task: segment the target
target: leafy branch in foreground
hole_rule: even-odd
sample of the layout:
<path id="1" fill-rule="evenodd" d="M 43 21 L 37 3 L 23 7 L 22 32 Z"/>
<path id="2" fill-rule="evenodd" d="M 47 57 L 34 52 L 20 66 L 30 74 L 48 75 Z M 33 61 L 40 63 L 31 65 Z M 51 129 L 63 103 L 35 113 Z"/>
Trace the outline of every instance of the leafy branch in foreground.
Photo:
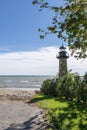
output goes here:
<path id="1" fill-rule="evenodd" d="M 43 9 L 49 9 L 54 12 L 54 15 L 52 19 L 52 25 L 49 25 L 47 28 L 48 31 L 45 31 L 41 29 L 38 30 L 42 33 L 44 34 L 40 35 L 40 38 L 44 39 L 44 37 L 48 34 L 55 34 L 57 37 L 62 39 L 67 42 L 69 47 L 72 51 L 72 55 L 73 55 L 77 58 L 86 58 L 87 56 L 87 1 L 85 0 L 63 0 L 63 6 L 61 5 L 50 5 L 52 4 L 48 3 L 48 0 L 33 0 L 33 5 L 37 5 L 37 3 L 40 7 L 40 12 Z M 55 3 L 56 0 L 53 2 Z"/>

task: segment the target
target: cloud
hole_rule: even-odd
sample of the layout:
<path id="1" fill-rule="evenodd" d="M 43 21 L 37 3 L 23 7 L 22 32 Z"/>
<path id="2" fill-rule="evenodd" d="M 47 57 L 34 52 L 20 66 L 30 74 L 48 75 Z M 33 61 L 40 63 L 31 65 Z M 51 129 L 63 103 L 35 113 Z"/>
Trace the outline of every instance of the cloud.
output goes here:
<path id="1" fill-rule="evenodd" d="M 68 63 L 68 67 L 70 70 L 71 68 L 73 72 L 76 72 L 80 74 L 81 75 L 83 75 L 86 71 L 87 73 L 87 59 L 82 60 L 84 59 L 76 60 L 75 58 L 71 57 L 70 59 L 69 57 Z"/>
<path id="2" fill-rule="evenodd" d="M 58 71 L 58 59 L 56 59 L 56 55 L 58 52 L 60 50 L 56 47 L 52 47 L 54 46 L 50 47 L 41 48 L 37 51 L 22 52 L 18 52 L 8 53 L 0 54 L 0 74 L 14 74 L 21 75 L 25 74 L 26 75 L 56 75 Z M 68 59 L 68 69 L 72 69 L 73 72 L 77 72 L 81 74 L 82 75 L 87 69 L 87 68 L 86 64 L 87 60 L 84 60 L 82 63 L 82 60 L 78 60 L 78 61 L 72 57 Z"/>

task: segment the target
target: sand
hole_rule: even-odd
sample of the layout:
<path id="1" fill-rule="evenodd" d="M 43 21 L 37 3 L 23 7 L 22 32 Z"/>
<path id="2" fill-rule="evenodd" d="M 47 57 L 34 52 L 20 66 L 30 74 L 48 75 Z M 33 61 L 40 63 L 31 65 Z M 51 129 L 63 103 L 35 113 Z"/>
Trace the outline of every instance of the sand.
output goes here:
<path id="1" fill-rule="evenodd" d="M 30 103 L 30 101 L 33 95 L 35 94 L 36 90 L 31 89 L 33 90 L 17 89 L 18 90 L 14 89 L 4 89 L 0 88 L 0 130 L 47 130 L 46 123 L 45 125 L 46 119 L 44 118 L 45 112 L 45 111 L 37 107 L 36 104 L 34 104 Z"/>

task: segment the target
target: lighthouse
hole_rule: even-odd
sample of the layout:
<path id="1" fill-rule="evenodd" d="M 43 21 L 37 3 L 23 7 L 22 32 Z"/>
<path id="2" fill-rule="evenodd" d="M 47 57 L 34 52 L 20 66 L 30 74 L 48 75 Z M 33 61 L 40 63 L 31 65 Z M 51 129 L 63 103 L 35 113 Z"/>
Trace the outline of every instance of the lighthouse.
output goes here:
<path id="1" fill-rule="evenodd" d="M 60 50 L 57 55 L 56 58 L 60 59 L 59 60 L 59 77 L 61 77 L 67 74 L 67 60 L 69 57 L 67 51 L 66 53 L 66 49 L 63 45 L 59 48 Z"/>

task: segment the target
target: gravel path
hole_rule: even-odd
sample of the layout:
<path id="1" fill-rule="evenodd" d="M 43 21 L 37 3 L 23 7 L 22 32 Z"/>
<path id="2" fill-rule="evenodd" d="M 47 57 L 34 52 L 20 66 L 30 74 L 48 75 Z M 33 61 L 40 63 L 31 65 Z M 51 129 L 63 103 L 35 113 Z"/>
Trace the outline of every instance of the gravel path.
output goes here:
<path id="1" fill-rule="evenodd" d="M 24 102 L 26 101 L 18 100 L 19 101 L 15 100 L 10 100 L 6 99 L 6 95 L 4 101 L 2 98 L 0 101 L 0 130 L 47 130 L 46 127 L 46 125 L 44 123 L 45 119 L 44 121 L 43 117 L 45 113 L 45 111 L 40 109 L 41 108 L 39 108 L 34 104 Z"/>

